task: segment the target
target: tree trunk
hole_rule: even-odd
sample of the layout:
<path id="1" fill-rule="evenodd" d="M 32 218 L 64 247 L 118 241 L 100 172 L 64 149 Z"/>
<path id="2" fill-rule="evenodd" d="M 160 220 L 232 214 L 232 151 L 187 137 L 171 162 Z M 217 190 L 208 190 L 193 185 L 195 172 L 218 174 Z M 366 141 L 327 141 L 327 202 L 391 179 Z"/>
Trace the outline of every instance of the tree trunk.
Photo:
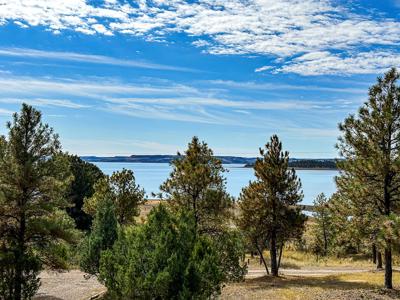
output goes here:
<path id="1" fill-rule="evenodd" d="M 261 250 L 257 244 L 256 246 L 258 253 L 259 251 L 260 259 L 261 259 L 263 263 L 265 268 L 268 275 L 270 274 L 269 271 L 268 267 L 263 255 L 262 250 L 262 248 Z"/>
<path id="2" fill-rule="evenodd" d="M 382 265 L 382 255 L 380 251 L 377 251 L 377 263 L 376 265 L 377 269 L 381 269 L 383 268 Z"/>
<path id="3" fill-rule="evenodd" d="M 328 242 L 326 230 L 325 225 L 325 221 L 323 224 L 323 230 L 324 246 L 324 256 L 328 255 L 327 254 L 328 248 Z"/>
<path id="4" fill-rule="evenodd" d="M 385 284 L 385 288 L 389 289 L 393 289 L 392 282 L 392 259 L 391 244 L 391 240 L 387 238 L 386 242 L 385 253 L 384 251 L 385 259 L 385 278 L 384 280 Z M 391 185 L 392 179 L 391 175 L 387 172 L 384 179 L 384 193 L 385 215 L 389 216 L 391 212 L 391 196 L 389 190 L 389 189 Z M 387 149 L 389 149 L 388 157 L 390 158 L 390 147 L 391 145 L 389 144 Z"/>
<path id="5" fill-rule="evenodd" d="M 25 235 L 26 225 L 25 216 L 23 212 L 21 216 L 20 215 L 20 220 L 18 236 L 18 243 L 17 250 L 15 254 L 15 271 L 14 294 L 14 299 L 17 300 L 21 300 L 22 298 L 23 271 L 24 267 L 24 263 L 25 241 Z"/>
<path id="6" fill-rule="evenodd" d="M 281 264 L 281 260 L 283 251 L 284 243 L 282 242 L 280 246 L 280 249 L 278 263 L 278 271 L 279 269 Z"/>
<path id="7" fill-rule="evenodd" d="M 387 245 L 385 249 L 385 288 L 390 289 L 392 289 L 393 288 L 392 283 L 392 259 L 391 242 L 389 239 L 387 242 Z"/>
<path id="8" fill-rule="evenodd" d="M 274 229 L 271 233 L 270 244 L 270 249 L 271 267 L 271 272 L 272 276 L 278 276 L 277 254 L 276 235 L 276 233 Z"/>
<path id="9" fill-rule="evenodd" d="M 372 246 L 372 258 L 373 264 L 376 264 L 377 255 L 376 246 L 374 243 Z"/>

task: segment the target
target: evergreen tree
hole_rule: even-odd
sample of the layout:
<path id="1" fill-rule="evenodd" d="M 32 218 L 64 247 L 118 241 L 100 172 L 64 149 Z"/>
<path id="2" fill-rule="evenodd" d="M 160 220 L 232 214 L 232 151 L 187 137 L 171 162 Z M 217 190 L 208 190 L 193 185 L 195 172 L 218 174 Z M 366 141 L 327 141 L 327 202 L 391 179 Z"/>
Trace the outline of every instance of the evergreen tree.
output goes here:
<path id="1" fill-rule="evenodd" d="M 102 251 L 106 250 L 112 247 L 117 237 L 117 222 L 114 204 L 111 199 L 106 197 L 99 202 L 90 234 L 85 239 L 82 244 L 81 251 L 80 266 L 82 270 L 90 274 L 94 274 L 95 275 L 99 273 L 100 258 Z"/>
<path id="2" fill-rule="evenodd" d="M 304 228 L 305 216 L 301 213 L 300 208 L 296 206 L 302 199 L 301 184 L 295 173 L 294 169 L 288 169 L 289 156 L 288 152 L 283 152 L 281 143 L 276 135 L 274 135 L 264 149 L 260 149 L 261 158 L 258 158 L 254 166 L 256 181 L 251 183 L 243 189 L 239 200 L 240 202 L 241 214 L 239 222 L 244 230 L 250 231 L 252 235 L 261 237 L 259 247 L 263 245 L 265 240 L 269 241 L 271 264 L 271 274 L 277 277 L 279 268 L 278 249 L 283 249 L 283 244 L 286 240 L 300 235 Z M 248 217 L 251 218 L 251 222 L 244 220 Z"/>
<path id="3" fill-rule="evenodd" d="M 82 159 L 75 155 L 64 154 L 69 163 L 71 172 L 74 178 L 67 189 L 66 196 L 71 203 L 71 207 L 67 208 L 68 213 L 75 221 L 77 228 L 81 230 L 89 230 L 91 225 L 92 217 L 84 212 L 82 208 L 85 198 L 90 198 L 94 192 L 94 186 L 97 181 L 105 176 L 100 169 L 95 165 L 91 163 L 83 161 Z"/>
<path id="4" fill-rule="evenodd" d="M 195 222 L 191 213 L 182 212 L 177 215 L 170 213 L 162 203 L 151 211 L 147 223 L 133 227 L 128 225 L 120 230 L 119 236 L 112 249 L 103 252 L 101 259 L 100 278 L 108 288 L 108 296 L 112 299 L 207 299 L 220 293 L 224 273 L 219 269 L 219 255 L 211 239 L 204 236 L 200 237 L 196 236 Z"/>
<path id="5" fill-rule="evenodd" d="M 225 280 L 238 280 L 242 279 L 246 271 L 246 267 L 240 264 L 240 260 L 244 252 L 244 245 L 238 232 L 232 229 L 234 204 L 233 199 L 226 191 L 226 181 L 223 175 L 225 171 L 220 160 L 213 156 L 213 152 L 206 143 L 200 141 L 194 136 L 183 156 L 178 152 L 178 158 L 172 162 L 173 169 L 169 177 L 162 185 L 160 189 L 167 198 L 171 208 L 175 212 L 185 211 L 189 212 L 193 215 L 196 229 L 196 234 L 209 236 L 212 239 L 219 252 L 221 259 L 221 263 L 220 268 L 224 269 Z"/>
<path id="6" fill-rule="evenodd" d="M 69 205 L 63 196 L 71 178 L 68 172 L 68 164 L 60 154 L 60 146 L 58 137 L 48 125 L 41 122 L 41 113 L 30 106 L 23 104 L 19 114 L 15 113 L 12 121 L 6 125 L 9 131 L 7 139 L 3 135 L 0 139 L 0 284 L 0 298 L 7 299 L 30 299 L 39 287 L 38 273 L 44 265 L 56 268 L 66 268 L 67 243 L 75 241 L 77 237 L 73 220 L 66 214 L 65 209 Z"/>
<path id="7" fill-rule="evenodd" d="M 87 213 L 93 215 L 96 213 L 98 204 L 104 197 L 109 198 L 113 201 L 118 222 L 121 225 L 135 224 L 135 217 L 139 216 L 140 212 L 140 207 L 145 201 L 145 191 L 136 184 L 134 174 L 132 170 L 123 169 L 120 171 L 115 172 L 109 177 L 105 177 L 101 179 L 95 184 L 93 196 L 85 200 L 83 210 Z"/>
<path id="8" fill-rule="evenodd" d="M 321 241 L 321 254 L 326 257 L 333 238 L 333 234 L 332 221 L 331 211 L 329 207 L 329 201 L 323 193 L 320 193 L 314 201 L 314 211 L 313 215 L 315 223 L 313 234 L 316 236 L 316 240 Z"/>
<path id="9" fill-rule="evenodd" d="M 365 206 L 373 209 L 373 215 L 380 217 L 389 218 L 392 213 L 398 213 L 399 209 L 400 187 L 400 161 L 399 157 L 400 151 L 399 143 L 400 135 L 400 88 L 397 84 L 400 75 L 395 69 L 391 69 L 381 78 L 379 77 L 376 84 L 370 88 L 368 101 L 359 109 L 357 116 L 351 115 L 338 127 L 342 133 L 338 143 L 338 148 L 344 160 L 339 162 L 338 166 L 341 171 L 341 177 L 337 181 L 339 190 L 345 188 L 350 183 L 357 183 L 354 188 L 360 196 L 349 198 L 356 207 Z M 385 288 L 392 288 L 392 249 L 393 241 L 388 235 L 384 240 L 385 248 L 384 252 L 385 264 Z"/>
<path id="10" fill-rule="evenodd" d="M 263 252 L 267 245 L 268 226 L 266 224 L 266 220 L 268 220 L 269 214 L 268 202 L 264 200 L 264 196 L 260 182 L 250 182 L 246 188 L 243 188 L 239 198 L 239 209 L 240 213 L 236 223 L 240 229 L 247 238 L 247 240 L 257 251 L 260 256 L 260 258 L 263 263 L 268 275 L 269 273 L 268 266 L 263 254 Z"/>
<path id="11" fill-rule="evenodd" d="M 221 161 L 213 156 L 213 152 L 206 143 L 200 142 L 197 137 L 193 137 L 192 141 L 189 143 L 188 148 L 183 155 L 178 152 L 178 158 L 171 162 L 173 169 L 169 178 L 161 185 L 160 189 L 166 196 L 172 208 L 176 211 L 182 210 L 182 209 L 191 211 L 194 215 L 196 228 L 199 233 L 206 233 L 213 234 L 219 228 L 225 226 L 230 219 L 233 206 L 233 200 L 226 192 L 225 179 L 222 174 L 226 171 L 222 165 Z"/>

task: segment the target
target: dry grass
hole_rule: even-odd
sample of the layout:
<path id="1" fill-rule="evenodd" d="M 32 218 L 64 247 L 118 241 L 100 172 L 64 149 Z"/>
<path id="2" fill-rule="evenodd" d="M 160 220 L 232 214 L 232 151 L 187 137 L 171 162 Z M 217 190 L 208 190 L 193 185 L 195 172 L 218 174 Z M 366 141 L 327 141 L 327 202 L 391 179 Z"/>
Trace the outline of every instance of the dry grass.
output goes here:
<path id="1" fill-rule="evenodd" d="M 254 279 L 249 279 L 242 283 L 230 284 L 224 288 L 221 297 L 223 299 L 315 299 L 400 299 L 399 285 L 395 285 L 395 290 L 389 291 L 381 289 L 383 282 L 383 272 L 366 272 L 362 273 L 337 275 L 315 277 L 289 276 L 274 278 L 267 276 Z M 400 272 L 394 272 L 393 283 L 398 283 L 400 279 Z"/>
<path id="2" fill-rule="evenodd" d="M 284 250 L 282 257 L 281 267 L 287 269 L 294 269 L 328 267 L 371 267 L 371 262 L 367 256 L 363 255 L 352 255 L 345 258 L 339 258 L 331 256 L 317 259 L 315 255 L 309 253 L 297 251 L 289 250 Z M 261 268 L 259 258 L 258 256 L 251 258 L 249 254 L 246 258 L 248 259 L 250 263 L 249 268 Z M 265 250 L 264 256 L 267 261 L 269 261 L 269 252 Z"/>

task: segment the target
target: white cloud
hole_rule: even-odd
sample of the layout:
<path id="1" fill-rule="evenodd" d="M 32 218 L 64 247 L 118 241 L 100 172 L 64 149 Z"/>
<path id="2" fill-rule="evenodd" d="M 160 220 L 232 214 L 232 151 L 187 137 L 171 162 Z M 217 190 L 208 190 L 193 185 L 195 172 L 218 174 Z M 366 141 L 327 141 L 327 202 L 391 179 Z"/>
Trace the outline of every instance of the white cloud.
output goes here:
<path id="1" fill-rule="evenodd" d="M 122 1 L 108 0 L 96 6 L 85 0 L 52 1 L 44 0 L 0 0 L 0 24 L 15 21 L 31 26 L 43 26 L 56 33 L 65 30 L 72 30 L 87 34 L 102 34 L 109 35 L 117 33 L 140 36 L 149 40 L 167 40 L 170 33 L 183 33 L 196 39 L 193 44 L 212 54 L 224 55 L 243 54 L 258 54 L 268 58 L 275 57 L 286 63 L 283 67 L 278 67 L 276 72 L 293 72 L 305 75 L 315 75 L 321 73 L 305 71 L 306 62 L 313 62 L 317 69 L 319 63 L 324 63 L 324 54 L 332 58 L 341 65 L 348 59 L 360 56 L 362 51 L 369 52 L 376 56 L 382 53 L 372 49 L 383 48 L 391 58 L 390 62 L 400 56 L 397 46 L 400 42 L 400 22 L 366 10 L 357 14 L 351 6 L 352 1 L 338 3 L 332 0 L 284 0 L 280 1 L 270 0 L 219 0 L 187 1 L 178 0 L 160 1 L 142 1 L 132 4 Z M 353 59 L 354 68 L 326 68 L 323 74 L 338 74 L 361 73 L 374 73 L 385 68 L 388 61 L 373 60 L 373 66 L 368 68 L 361 66 L 361 60 Z M 295 59 L 299 56 L 303 56 L 303 62 Z"/>
<path id="2" fill-rule="evenodd" d="M 26 58 L 58 60 L 80 62 L 90 63 L 97 64 L 114 65 L 124 67 L 136 67 L 140 68 L 164 70 L 181 71 L 195 71 L 190 69 L 165 65 L 155 64 L 143 61 L 129 60 L 115 58 L 107 56 L 97 55 L 85 54 L 70 52 L 46 51 L 27 48 L 0 48 L 0 56 L 5 56 Z M 95 24 L 100 26 L 93 27 L 97 30 L 101 30 L 105 26 L 99 24 Z"/>
<path id="3" fill-rule="evenodd" d="M 264 99 L 251 100 L 247 99 L 237 99 L 226 94 L 222 91 L 206 88 L 202 89 L 161 80 L 149 79 L 140 83 L 125 83 L 103 78 L 94 78 L 90 81 L 60 79 L 38 78 L 14 76 L 0 77 L 0 103 L 17 104 L 24 102 L 39 106 L 54 106 L 72 109 L 92 109 L 141 118 L 212 124 L 218 124 L 251 127 L 260 127 L 264 128 L 277 121 L 273 113 L 267 118 L 260 116 L 259 111 L 287 113 L 295 111 L 303 112 L 317 111 L 321 113 L 331 113 L 336 110 L 348 111 L 349 107 L 353 108 L 353 102 L 339 100 L 331 101 L 312 101 L 297 99 L 277 99 L 272 101 Z M 45 99 L 42 95 L 46 95 Z"/>
<path id="4" fill-rule="evenodd" d="M 378 72 L 382 73 L 393 67 L 400 67 L 400 55 L 385 51 L 371 51 L 369 52 L 363 52 L 348 56 L 336 54 L 332 54 L 328 52 L 309 53 L 295 59 L 289 64 L 283 66 L 277 71 L 295 73 L 305 75 L 344 74 L 344 73 L 363 74 L 368 74 Z"/>
<path id="5" fill-rule="evenodd" d="M 10 103 L 14 104 L 15 103 L 19 104 L 26 103 L 35 106 L 51 106 L 67 108 L 74 109 L 86 108 L 90 107 L 90 106 L 70 101 L 71 100 L 61 99 L 55 99 L 33 98 L 17 98 L 19 99 L 11 98 L 0 98 L 0 103 Z"/>
<path id="6" fill-rule="evenodd" d="M 206 97 L 176 97 L 174 98 L 111 98 L 106 100 L 115 103 L 134 104 L 138 103 L 150 105 L 182 106 L 207 106 L 214 107 L 237 108 L 252 110 L 304 110 L 316 108 L 321 108 L 324 106 L 320 102 L 300 101 L 251 101 L 253 100 L 243 101 Z"/>
<path id="7" fill-rule="evenodd" d="M 270 66 L 263 66 L 261 67 L 257 68 L 256 67 L 255 72 L 261 72 L 272 69 L 272 67 Z"/>
<path id="8" fill-rule="evenodd" d="M 310 85 L 296 85 L 277 83 L 260 83 L 248 81 L 241 82 L 226 80 L 208 80 L 207 83 L 218 86 L 227 87 L 231 89 L 239 89 L 248 91 L 251 90 L 258 90 L 262 91 L 264 90 L 268 91 L 273 90 L 291 90 L 312 91 L 329 92 L 338 93 L 359 94 L 366 95 L 368 91 L 367 85 L 365 88 L 343 87 L 345 88 L 339 87 L 320 86 Z M 351 84 L 353 85 L 356 83 L 352 82 Z"/>

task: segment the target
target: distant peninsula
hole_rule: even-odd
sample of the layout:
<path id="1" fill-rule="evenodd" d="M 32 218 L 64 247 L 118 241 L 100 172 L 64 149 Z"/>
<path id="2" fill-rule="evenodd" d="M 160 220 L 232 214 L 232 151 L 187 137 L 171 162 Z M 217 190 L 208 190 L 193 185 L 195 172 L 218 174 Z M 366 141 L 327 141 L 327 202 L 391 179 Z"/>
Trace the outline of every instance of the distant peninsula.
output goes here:
<path id="1" fill-rule="evenodd" d="M 306 169 L 315 170 L 337 170 L 336 159 L 290 159 L 289 162 L 289 167 L 292 168 L 300 170 L 308 170 Z M 245 167 L 253 167 L 254 163 L 250 164 L 246 164 Z"/>
<path id="2" fill-rule="evenodd" d="M 133 155 L 129 156 L 112 156 L 108 157 L 92 156 L 81 156 L 82 159 L 89 162 L 108 162 L 141 163 L 169 163 L 178 157 L 177 155 Z M 306 169 L 333 170 L 337 169 L 335 159 L 298 159 L 294 158 L 289 160 L 289 167 L 297 169 Z M 245 167 L 252 167 L 256 161 L 256 157 L 247 157 L 225 156 L 216 156 L 221 160 L 223 164 L 241 164 Z"/>

